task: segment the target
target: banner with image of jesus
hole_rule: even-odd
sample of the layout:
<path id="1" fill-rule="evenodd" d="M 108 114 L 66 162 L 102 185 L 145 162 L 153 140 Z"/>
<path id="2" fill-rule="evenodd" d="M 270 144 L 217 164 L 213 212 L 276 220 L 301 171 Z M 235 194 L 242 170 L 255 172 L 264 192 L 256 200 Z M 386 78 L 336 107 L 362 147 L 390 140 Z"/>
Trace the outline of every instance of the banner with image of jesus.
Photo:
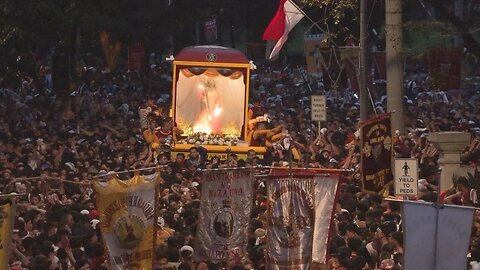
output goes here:
<path id="1" fill-rule="evenodd" d="M 96 182 L 94 186 L 96 193 L 97 204 L 99 213 L 100 227 L 112 267 L 111 269 L 152 269 L 154 260 L 156 212 L 156 188 L 161 179 L 160 172 L 151 175 L 136 175 L 132 178 L 126 181 L 113 176 L 106 182 Z"/>

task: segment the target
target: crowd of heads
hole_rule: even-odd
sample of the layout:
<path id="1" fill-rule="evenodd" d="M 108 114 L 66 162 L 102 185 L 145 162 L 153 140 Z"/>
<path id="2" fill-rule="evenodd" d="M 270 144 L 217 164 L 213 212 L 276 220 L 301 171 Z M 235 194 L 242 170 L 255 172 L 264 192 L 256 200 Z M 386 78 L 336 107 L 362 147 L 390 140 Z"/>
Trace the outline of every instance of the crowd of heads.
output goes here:
<path id="1" fill-rule="evenodd" d="M 325 89 L 321 79 L 307 75 L 303 68 L 278 69 L 260 64 L 251 81 L 251 107 L 259 107 L 269 117 L 254 128 L 261 130 L 279 128 L 280 139 L 267 146 L 267 151 L 263 157 L 254 151 L 249 151 L 244 159 L 229 151 L 225 158 L 209 155 L 203 146 L 192 147 L 186 154 L 153 149 L 145 140 L 138 109 L 147 102 L 158 107 L 158 126 L 171 121 L 163 117 L 169 113 L 171 94 L 171 65 L 156 63 L 144 72 L 106 72 L 100 69 L 90 68 L 79 71 L 73 88 L 68 93 L 52 92 L 51 74 L 44 67 L 31 74 L 19 74 L 19 86 L 4 84 L 0 90 L 0 189 L 3 194 L 16 193 L 18 208 L 14 224 L 12 253 L 10 259 L 11 269 L 109 269 L 99 225 L 99 218 L 92 183 L 97 177 L 110 173 L 163 165 L 156 257 L 157 267 L 166 269 L 174 265 L 178 269 L 261 269 L 265 266 L 266 190 L 261 180 L 256 181 L 253 208 L 249 231 L 248 256 L 216 264 L 206 261 L 194 262 L 192 257 L 200 202 L 200 168 L 256 167 L 274 165 L 346 169 L 339 186 L 338 204 L 335 210 L 334 231 L 329 242 L 330 258 L 327 269 L 401 269 L 403 248 L 400 204 L 383 201 L 381 196 L 362 193 L 360 179 L 360 146 L 358 138 L 359 103 L 351 89 L 333 90 Z M 420 166 L 419 200 L 434 201 L 439 195 L 437 189 L 439 178 L 439 147 L 428 141 L 428 133 L 438 131 L 463 131 L 472 133 L 472 142 L 462 154 L 464 164 L 476 164 L 480 156 L 480 126 L 479 121 L 480 95 L 472 85 L 460 90 L 439 92 L 429 88 L 428 76 L 420 70 L 406 75 L 406 133 L 394 135 L 395 156 L 418 158 Z M 474 177 L 457 181 L 443 198 L 457 204 L 476 205 L 475 199 L 461 195 L 476 189 Z M 320 126 L 310 118 L 310 94 L 326 94 L 328 120 Z M 376 112 L 386 111 L 386 100 L 381 82 L 377 82 L 373 95 Z M 480 255 L 474 228 L 471 247 L 473 260 Z M 285 145 L 285 137 L 292 146 L 292 154 Z M 132 175 L 124 172 L 119 178 L 129 179 Z M 480 227 L 476 218 L 475 228 Z"/>

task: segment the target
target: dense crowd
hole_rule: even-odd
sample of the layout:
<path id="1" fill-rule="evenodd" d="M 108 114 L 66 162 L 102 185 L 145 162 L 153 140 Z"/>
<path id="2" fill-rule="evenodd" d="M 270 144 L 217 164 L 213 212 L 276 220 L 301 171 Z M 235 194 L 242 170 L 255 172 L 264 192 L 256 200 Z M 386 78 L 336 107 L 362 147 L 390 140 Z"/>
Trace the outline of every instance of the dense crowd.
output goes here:
<path id="1" fill-rule="evenodd" d="M 165 138 L 152 148 L 152 140 L 141 126 L 138 107 L 152 106 L 157 113 L 149 119 L 169 131 L 175 126 L 168 117 L 171 99 L 171 72 L 169 64 L 153 63 L 146 72 L 110 72 L 92 67 L 79 71 L 74 86 L 66 97 L 52 91 L 51 71 L 40 66 L 35 74 L 19 74 L 20 85 L 14 87 L 4 82 L 0 90 L 0 182 L 2 194 L 16 192 L 18 205 L 14 227 L 10 269 L 109 269 L 98 224 L 99 217 L 91 184 L 97 175 L 163 165 L 156 261 L 159 270 L 175 266 L 179 269 L 262 269 L 265 265 L 265 230 L 266 190 L 261 180 L 257 180 L 249 232 L 248 257 L 217 264 L 206 262 L 193 262 L 192 258 L 199 202 L 200 168 L 248 167 L 262 165 L 287 166 L 292 162 L 295 166 L 346 169 L 339 187 L 339 198 L 335 216 L 335 227 L 330 240 L 328 269 L 401 269 L 402 241 L 400 203 L 383 201 L 381 196 L 366 194 L 360 188 L 360 153 L 358 135 L 359 105 L 355 95 L 349 88 L 338 91 L 324 89 L 321 79 L 307 75 L 303 68 L 281 69 L 260 65 L 252 78 L 250 104 L 252 120 L 268 114 L 268 120 L 253 124 L 253 129 L 272 131 L 260 142 L 269 149 L 263 157 L 250 150 L 244 160 L 231 152 L 223 161 L 219 156 L 208 157 L 206 149 L 200 145 L 190 148 L 188 155 L 171 153 L 159 145 L 165 144 Z M 476 164 L 480 157 L 480 95 L 474 87 L 453 91 L 430 91 L 427 74 L 417 68 L 406 75 L 406 134 L 395 133 L 394 144 L 396 156 L 418 158 L 420 166 L 419 200 L 436 201 L 437 195 L 439 150 L 428 138 L 428 132 L 458 130 L 472 133 L 472 142 L 461 157 L 466 164 Z M 477 206 L 475 178 L 460 178 L 443 196 L 446 202 Z M 327 96 L 328 118 L 321 128 L 310 120 L 310 94 L 323 94 Z M 480 219 L 476 219 L 471 244 L 471 259 L 480 262 L 480 244 L 476 242 L 480 231 Z M 373 95 L 377 113 L 386 111 L 386 99 L 380 81 Z M 125 172 L 120 178 L 128 179 L 131 175 Z"/>

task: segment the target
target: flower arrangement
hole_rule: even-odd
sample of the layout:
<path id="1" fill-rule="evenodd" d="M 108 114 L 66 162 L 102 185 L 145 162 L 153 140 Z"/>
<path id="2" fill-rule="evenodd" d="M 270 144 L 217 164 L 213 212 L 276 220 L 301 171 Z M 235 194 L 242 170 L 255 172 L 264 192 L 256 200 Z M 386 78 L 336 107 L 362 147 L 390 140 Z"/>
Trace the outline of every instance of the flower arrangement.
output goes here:
<path id="1" fill-rule="evenodd" d="M 213 134 L 209 134 L 198 132 L 190 135 L 185 138 L 180 139 L 177 143 L 182 144 L 192 144 L 211 145 L 234 146 L 239 142 L 239 138 L 233 135 Z"/>
<path id="2" fill-rule="evenodd" d="M 192 125 L 186 123 L 180 118 L 178 121 L 178 127 L 182 130 L 184 135 L 189 136 L 193 135 L 194 134 L 193 127 Z"/>
<path id="3" fill-rule="evenodd" d="M 241 133 L 240 129 L 233 123 L 226 125 L 221 129 L 219 134 L 215 134 L 213 133 L 209 134 L 204 132 L 194 132 L 193 124 L 187 123 L 182 119 L 178 119 L 178 124 L 179 128 L 183 130 L 183 137 L 176 142 L 182 144 L 192 144 L 211 145 L 234 146 L 239 142 L 239 137 Z"/>

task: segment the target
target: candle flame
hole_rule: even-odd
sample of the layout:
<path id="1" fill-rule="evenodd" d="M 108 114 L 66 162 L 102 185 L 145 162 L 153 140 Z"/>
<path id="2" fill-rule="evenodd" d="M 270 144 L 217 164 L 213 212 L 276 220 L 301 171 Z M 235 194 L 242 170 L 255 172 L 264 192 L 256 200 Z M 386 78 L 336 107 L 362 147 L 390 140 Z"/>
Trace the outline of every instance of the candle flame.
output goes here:
<path id="1" fill-rule="evenodd" d="M 212 130 L 210 124 L 206 120 L 195 123 L 195 124 L 193 128 L 194 133 L 195 133 L 199 132 L 208 134 L 212 133 Z"/>
<path id="2" fill-rule="evenodd" d="M 221 108 L 217 106 L 216 107 L 214 110 L 213 114 L 215 117 L 219 116 L 222 112 L 222 108 Z"/>

